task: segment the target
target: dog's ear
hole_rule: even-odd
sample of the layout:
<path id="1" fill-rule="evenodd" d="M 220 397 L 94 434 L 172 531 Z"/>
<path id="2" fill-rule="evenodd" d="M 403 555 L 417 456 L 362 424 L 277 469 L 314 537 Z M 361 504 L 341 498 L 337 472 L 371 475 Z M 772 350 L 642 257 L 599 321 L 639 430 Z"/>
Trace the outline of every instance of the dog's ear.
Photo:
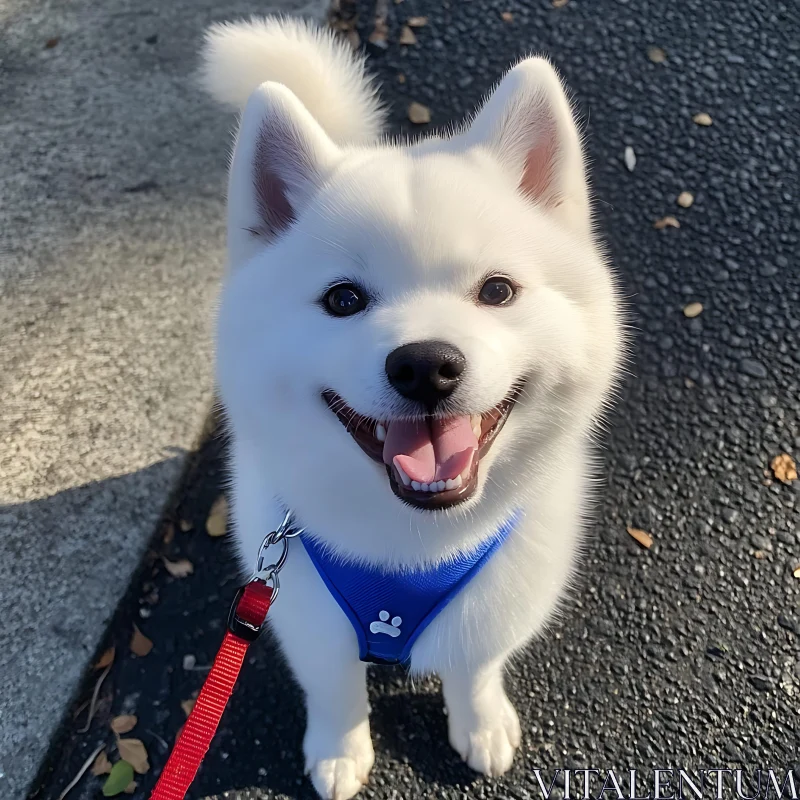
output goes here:
<path id="1" fill-rule="evenodd" d="M 311 114 L 289 89 L 278 83 L 264 83 L 252 93 L 242 114 L 231 164 L 228 192 L 228 244 L 231 263 L 235 265 L 250 257 L 259 249 L 286 231 L 295 221 L 326 176 L 339 160 L 340 152 Z"/>
<path id="2" fill-rule="evenodd" d="M 587 186 L 580 138 L 566 94 L 555 69 L 543 58 L 532 57 L 521 61 L 506 74 L 477 115 L 465 134 L 467 145 L 484 148 L 492 152 L 509 171 L 522 194 L 561 217 L 568 224 L 589 230 L 590 216 Z"/>

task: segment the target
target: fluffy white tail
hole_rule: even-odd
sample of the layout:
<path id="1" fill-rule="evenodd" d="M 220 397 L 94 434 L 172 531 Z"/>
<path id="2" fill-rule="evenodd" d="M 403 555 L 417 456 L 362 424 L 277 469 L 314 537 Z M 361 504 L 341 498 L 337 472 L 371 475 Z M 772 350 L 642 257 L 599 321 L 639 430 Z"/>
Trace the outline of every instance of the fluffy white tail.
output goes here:
<path id="1" fill-rule="evenodd" d="M 266 81 L 281 83 L 295 94 L 337 144 L 363 144 L 373 142 L 382 134 L 385 117 L 373 79 L 366 74 L 364 59 L 354 53 L 348 43 L 335 37 L 332 32 L 300 19 L 269 17 L 264 19 L 216 24 L 207 31 L 202 52 L 202 80 L 205 87 L 216 100 L 238 109 L 243 108 L 253 90 Z"/>

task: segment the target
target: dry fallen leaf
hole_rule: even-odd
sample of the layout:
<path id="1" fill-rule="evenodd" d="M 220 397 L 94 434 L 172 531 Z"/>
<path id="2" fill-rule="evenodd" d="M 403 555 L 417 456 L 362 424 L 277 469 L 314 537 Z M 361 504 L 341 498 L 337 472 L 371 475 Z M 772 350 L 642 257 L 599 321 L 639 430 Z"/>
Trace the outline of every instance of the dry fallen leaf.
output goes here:
<path id="1" fill-rule="evenodd" d="M 130 648 L 133 653 L 140 657 L 144 657 L 148 655 L 152 649 L 154 643 L 141 632 L 135 624 L 133 626 L 133 633 L 130 642 Z"/>
<path id="2" fill-rule="evenodd" d="M 54 48 L 58 45 L 60 41 L 60 37 L 54 37 L 47 40 L 45 44 L 45 49 L 50 49 Z"/>
<path id="3" fill-rule="evenodd" d="M 134 738 L 123 739 L 117 738 L 117 748 L 122 759 L 130 764 L 136 773 L 141 774 L 145 774 L 150 768 L 146 749 L 142 741 Z"/>
<path id="4" fill-rule="evenodd" d="M 407 21 L 407 25 L 412 28 L 418 28 L 426 26 L 428 22 L 428 16 L 412 16 Z"/>
<path id="5" fill-rule="evenodd" d="M 127 787 L 123 791 L 124 793 L 131 795 L 135 793 L 138 783 L 134 780 L 129 783 Z"/>
<path id="6" fill-rule="evenodd" d="M 624 162 L 628 171 L 633 172 L 635 168 L 637 161 L 634 149 L 630 146 L 627 146 L 624 151 Z"/>
<path id="7" fill-rule="evenodd" d="M 677 204 L 684 208 L 689 208 L 693 204 L 694 200 L 694 195 L 687 191 L 683 191 L 685 192 L 681 192 L 677 199 Z"/>
<path id="8" fill-rule="evenodd" d="M 402 28 L 399 40 L 400 45 L 413 45 L 417 43 L 417 39 L 414 33 L 407 25 Z"/>
<path id="9" fill-rule="evenodd" d="M 669 227 L 680 228 L 680 223 L 675 217 L 671 216 L 666 216 L 654 222 L 654 229 L 660 230 Z"/>
<path id="10" fill-rule="evenodd" d="M 800 565 L 798 565 L 798 566 L 794 568 L 793 573 L 794 578 L 796 578 L 800 579 Z"/>
<path id="11" fill-rule="evenodd" d="M 401 72 L 397 74 L 397 79 L 400 84 L 404 84 L 406 81 L 406 76 Z"/>
<path id="12" fill-rule="evenodd" d="M 789 455 L 784 453 L 775 457 L 771 462 L 770 466 L 775 477 L 783 483 L 788 485 L 798 479 L 797 467 L 793 458 Z"/>
<path id="13" fill-rule="evenodd" d="M 194 707 L 196 703 L 196 699 L 191 698 L 181 702 L 181 707 L 187 717 L 189 716 Z"/>
<path id="14" fill-rule="evenodd" d="M 115 655 L 115 648 L 112 646 L 105 651 L 94 666 L 94 670 L 104 669 L 113 663 Z"/>
<path id="15" fill-rule="evenodd" d="M 662 48 L 653 46 L 648 48 L 647 55 L 650 61 L 654 63 L 664 63 L 667 58 L 667 54 Z"/>
<path id="16" fill-rule="evenodd" d="M 179 527 L 181 531 L 185 533 L 191 531 L 194 525 L 189 521 L 182 518 L 179 523 Z"/>
<path id="17" fill-rule="evenodd" d="M 651 547 L 653 543 L 653 538 L 650 534 L 643 530 L 631 527 L 627 527 L 626 530 L 637 542 L 647 549 Z"/>
<path id="18" fill-rule="evenodd" d="M 117 734 L 124 734 L 130 732 L 136 725 L 138 721 L 137 717 L 134 715 L 121 715 L 112 719 L 110 726 L 112 731 Z"/>
<path id="19" fill-rule="evenodd" d="M 173 541 L 175 529 L 173 523 L 169 523 L 165 527 L 162 539 L 163 544 L 168 545 Z"/>
<path id="20" fill-rule="evenodd" d="M 388 30 L 388 26 L 384 20 L 376 20 L 374 28 L 368 40 L 371 44 L 384 48 L 387 46 Z"/>
<path id="21" fill-rule="evenodd" d="M 226 531 L 228 512 L 228 505 L 225 496 L 220 496 L 213 504 L 206 522 L 206 529 L 208 534 L 213 537 L 223 536 Z"/>
<path id="22" fill-rule="evenodd" d="M 98 776 L 111 773 L 112 765 L 107 756 L 105 750 L 102 750 L 98 755 L 94 761 L 91 770 L 93 775 Z"/>
<path id="23" fill-rule="evenodd" d="M 551 5 L 555 8 L 560 8 L 565 6 L 568 2 L 568 0 L 552 0 L 552 1 Z"/>
<path id="24" fill-rule="evenodd" d="M 510 11 L 505 11 L 501 13 L 501 17 L 504 21 L 508 23 L 513 21 L 513 13 Z"/>
<path id="25" fill-rule="evenodd" d="M 162 558 L 163 562 L 170 575 L 177 578 L 184 578 L 194 573 L 194 568 L 192 562 L 187 559 L 181 559 L 177 561 L 171 561 L 166 558 Z"/>
<path id="26" fill-rule="evenodd" d="M 693 116 L 693 120 L 697 125 L 704 126 L 708 126 L 712 125 L 712 118 L 708 113 L 704 112 L 700 112 Z"/>
<path id="27" fill-rule="evenodd" d="M 686 305 L 683 309 L 684 315 L 688 318 L 693 318 L 698 316 L 703 310 L 703 305 L 698 302 L 694 302 Z"/>
<path id="28" fill-rule="evenodd" d="M 430 122 L 431 116 L 429 108 L 417 102 L 411 102 L 408 108 L 408 117 L 411 122 L 415 124 L 425 124 Z"/>

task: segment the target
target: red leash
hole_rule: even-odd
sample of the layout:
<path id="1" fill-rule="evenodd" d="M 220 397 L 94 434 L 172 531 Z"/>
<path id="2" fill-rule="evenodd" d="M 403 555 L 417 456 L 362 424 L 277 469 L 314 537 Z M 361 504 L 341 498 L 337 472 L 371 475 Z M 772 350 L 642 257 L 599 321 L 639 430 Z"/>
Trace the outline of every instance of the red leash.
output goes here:
<path id="1" fill-rule="evenodd" d="M 273 589 L 260 581 L 253 581 L 241 589 L 232 607 L 228 630 L 194 707 L 159 778 L 150 800 L 183 800 L 195 776 L 215 734 L 239 674 L 249 645 L 258 637 L 270 606 Z"/>
<path id="2" fill-rule="evenodd" d="M 255 576 L 236 595 L 229 614 L 227 632 L 194 707 L 185 724 L 149 800 L 183 800 L 210 746 L 233 690 L 249 646 L 262 632 L 268 611 L 279 590 L 278 573 L 284 564 L 288 553 L 288 539 L 301 534 L 301 530 L 289 532 L 291 519 L 288 513 L 280 527 L 265 538 L 260 548 Z M 283 542 L 283 550 L 277 562 L 264 568 L 265 552 L 268 547 L 279 542 Z"/>

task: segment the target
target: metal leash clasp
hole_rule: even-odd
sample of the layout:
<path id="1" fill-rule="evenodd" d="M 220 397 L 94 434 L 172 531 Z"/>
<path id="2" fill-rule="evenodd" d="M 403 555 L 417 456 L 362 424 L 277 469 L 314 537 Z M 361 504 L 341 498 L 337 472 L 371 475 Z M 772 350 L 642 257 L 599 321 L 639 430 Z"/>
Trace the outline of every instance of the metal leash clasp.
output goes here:
<path id="1" fill-rule="evenodd" d="M 257 580 L 270 584 L 273 590 L 272 603 L 276 599 L 280 586 L 278 574 L 285 564 L 288 554 L 288 540 L 296 537 L 303 533 L 305 528 L 294 528 L 292 515 L 291 511 L 287 511 L 282 521 L 275 531 L 270 532 L 263 540 L 258 552 L 255 569 L 250 579 L 251 582 Z M 283 545 L 277 561 L 265 565 L 269 548 L 278 544 Z"/>
<path id="2" fill-rule="evenodd" d="M 274 603 L 280 590 L 279 573 L 285 564 L 288 554 L 288 540 L 298 536 L 304 532 L 305 528 L 294 528 L 291 510 L 287 511 L 280 525 L 263 539 L 258 552 L 254 571 L 246 585 L 238 590 L 231 607 L 228 619 L 228 630 L 249 642 L 256 641 L 264 625 L 255 626 L 238 616 L 237 612 L 239 603 L 248 585 L 258 581 L 272 588 L 270 604 Z M 269 548 L 281 543 L 281 551 L 276 561 L 266 564 Z"/>

